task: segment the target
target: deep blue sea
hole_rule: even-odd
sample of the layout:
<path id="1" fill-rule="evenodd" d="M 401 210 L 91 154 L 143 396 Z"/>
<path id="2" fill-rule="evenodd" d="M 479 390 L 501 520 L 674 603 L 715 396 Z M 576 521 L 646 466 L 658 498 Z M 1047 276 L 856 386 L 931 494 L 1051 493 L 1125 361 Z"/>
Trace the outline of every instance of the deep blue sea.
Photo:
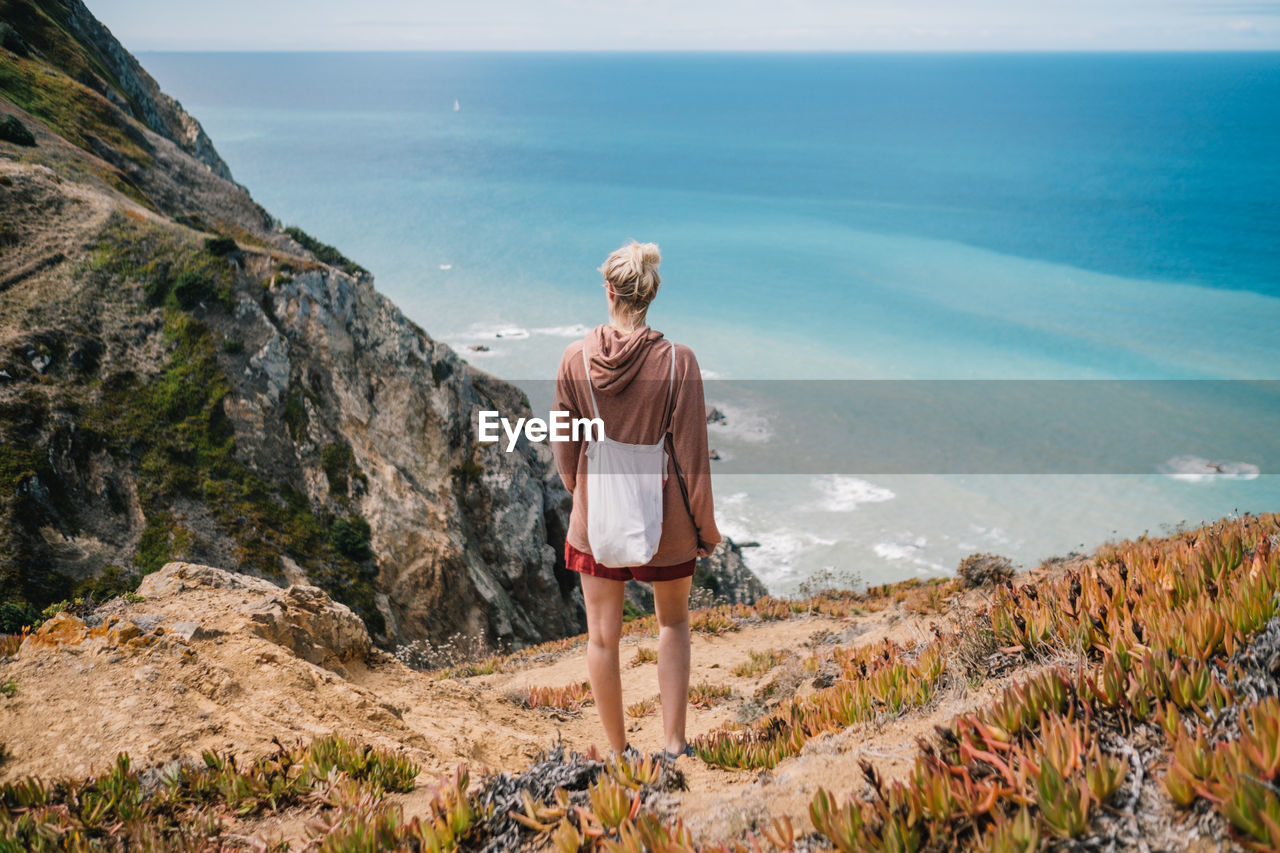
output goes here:
<path id="1" fill-rule="evenodd" d="M 236 177 L 273 213 L 339 248 L 374 272 L 379 287 L 422 326 L 483 368 L 517 381 L 550 378 L 568 339 L 605 319 L 598 266 L 610 250 L 631 237 L 662 245 L 664 282 L 649 322 L 695 349 L 707 377 L 733 379 L 1280 379 L 1280 54 L 815 55 L 811 54 L 147 54 L 141 62 L 202 122 Z M 1242 511 L 1280 510 L 1280 478 L 1263 457 L 1212 457 L 1188 434 L 1185 448 L 1144 473 L 1108 476 L 834 472 L 716 474 L 718 513 L 726 533 L 760 543 L 748 563 L 781 593 L 824 567 L 875 581 L 948 571 L 971 550 L 1000 550 L 1024 564 L 1105 540 Z M 715 399 L 716 384 L 707 391 L 729 418 L 710 434 L 728 464 L 784 453 L 790 422 L 823 423 L 823 410 L 790 396 Z M 1280 409 L 1253 406 L 1249 429 L 1280 432 Z M 1084 406 L 1061 412 L 1083 428 L 1108 416 Z M 1028 424 L 1011 422 L 1006 437 L 1027 435 Z"/>

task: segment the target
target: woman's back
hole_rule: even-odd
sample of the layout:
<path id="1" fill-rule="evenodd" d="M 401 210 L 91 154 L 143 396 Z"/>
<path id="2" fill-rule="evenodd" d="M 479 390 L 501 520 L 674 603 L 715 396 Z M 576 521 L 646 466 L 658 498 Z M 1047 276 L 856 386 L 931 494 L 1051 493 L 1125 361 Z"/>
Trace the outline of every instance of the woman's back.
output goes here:
<path id="1" fill-rule="evenodd" d="M 610 325 L 602 325 L 565 349 L 557 376 L 555 409 L 569 412 L 571 418 L 594 417 L 597 408 L 608 438 L 630 444 L 651 444 L 661 441 L 669 430 L 675 458 L 668 463 L 667 480 L 663 495 L 664 519 L 661 542 L 650 565 L 673 565 L 693 558 L 700 544 L 714 546 L 720 537 L 714 523 L 702 382 L 696 358 L 689 348 L 676 343 L 674 385 L 671 370 L 672 347 L 660 332 L 644 325 L 626 334 Z M 568 540 L 579 551 L 589 553 L 585 480 L 579 476 L 587 471 L 586 441 L 553 444 L 558 470 L 574 498 Z M 681 475 L 688 491 L 688 507 L 679 485 Z M 586 386 L 589 366 L 591 387 Z"/>

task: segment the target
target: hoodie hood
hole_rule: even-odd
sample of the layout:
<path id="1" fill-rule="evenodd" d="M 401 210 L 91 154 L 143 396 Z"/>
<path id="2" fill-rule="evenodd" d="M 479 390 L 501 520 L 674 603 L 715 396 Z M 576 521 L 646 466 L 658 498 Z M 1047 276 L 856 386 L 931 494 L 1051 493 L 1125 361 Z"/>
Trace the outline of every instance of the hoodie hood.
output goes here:
<path id="1" fill-rule="evenodd" d="M 595 328 L 585 338 L 584 347 L 589 367 L 589 379 L 596 392 L 608 396 L 616 395 L 626 389 L 644 364 L 648 353 L 664 337 L 662 333 L 645 325 L 625 334 L 612 326 L 606 324 Z"/>

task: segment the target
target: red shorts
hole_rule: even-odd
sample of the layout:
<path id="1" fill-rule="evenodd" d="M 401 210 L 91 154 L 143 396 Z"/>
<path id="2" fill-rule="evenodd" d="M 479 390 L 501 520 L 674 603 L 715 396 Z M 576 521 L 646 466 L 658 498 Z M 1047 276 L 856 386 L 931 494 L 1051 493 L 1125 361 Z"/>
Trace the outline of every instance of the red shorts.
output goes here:
<path id="1" fill-rule="evenodd" d="M 590 554 L 579 551 L 566 540 L 565 545 L 565 555 L 566 567 L 570 570 L 605 579 L 624 581 L 633 579 L 648 582 L 676 580 L 691 577 L 695 570 L 696 558 L 680 564 L 665 566 L 609 567 L 598 564 Z"/>

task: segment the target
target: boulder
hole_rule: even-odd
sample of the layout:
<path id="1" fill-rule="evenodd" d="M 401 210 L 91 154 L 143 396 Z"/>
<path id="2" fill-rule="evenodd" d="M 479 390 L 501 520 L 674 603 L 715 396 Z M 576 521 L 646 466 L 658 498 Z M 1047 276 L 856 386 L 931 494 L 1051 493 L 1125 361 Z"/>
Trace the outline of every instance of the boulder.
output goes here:
<path id="1" fill-rule="evenodd" d="M 10 142 L 22 146 L 31 147 L 36 145 L 36 139 L 30 130 L 16 117 L 11 115 L 0 119 L 0 140 Z"/>
<path id="2" fill-rule="evenodd" d="M 174 561 L 144 578 L 137 591 L 146 599 L 146 608 L 184 617 L 170 623 L 168 631 L 187 640 L 198 639 L 217 630 L 244 630 L 289 650 L 310 663 L 329 668 L 364 658 L 371 650 L 371 638 L 362 620 L 347 606 L 337 602 L 317 587 L 301 584 L 282 588 L 266 580 L 212 567 Z"/>

